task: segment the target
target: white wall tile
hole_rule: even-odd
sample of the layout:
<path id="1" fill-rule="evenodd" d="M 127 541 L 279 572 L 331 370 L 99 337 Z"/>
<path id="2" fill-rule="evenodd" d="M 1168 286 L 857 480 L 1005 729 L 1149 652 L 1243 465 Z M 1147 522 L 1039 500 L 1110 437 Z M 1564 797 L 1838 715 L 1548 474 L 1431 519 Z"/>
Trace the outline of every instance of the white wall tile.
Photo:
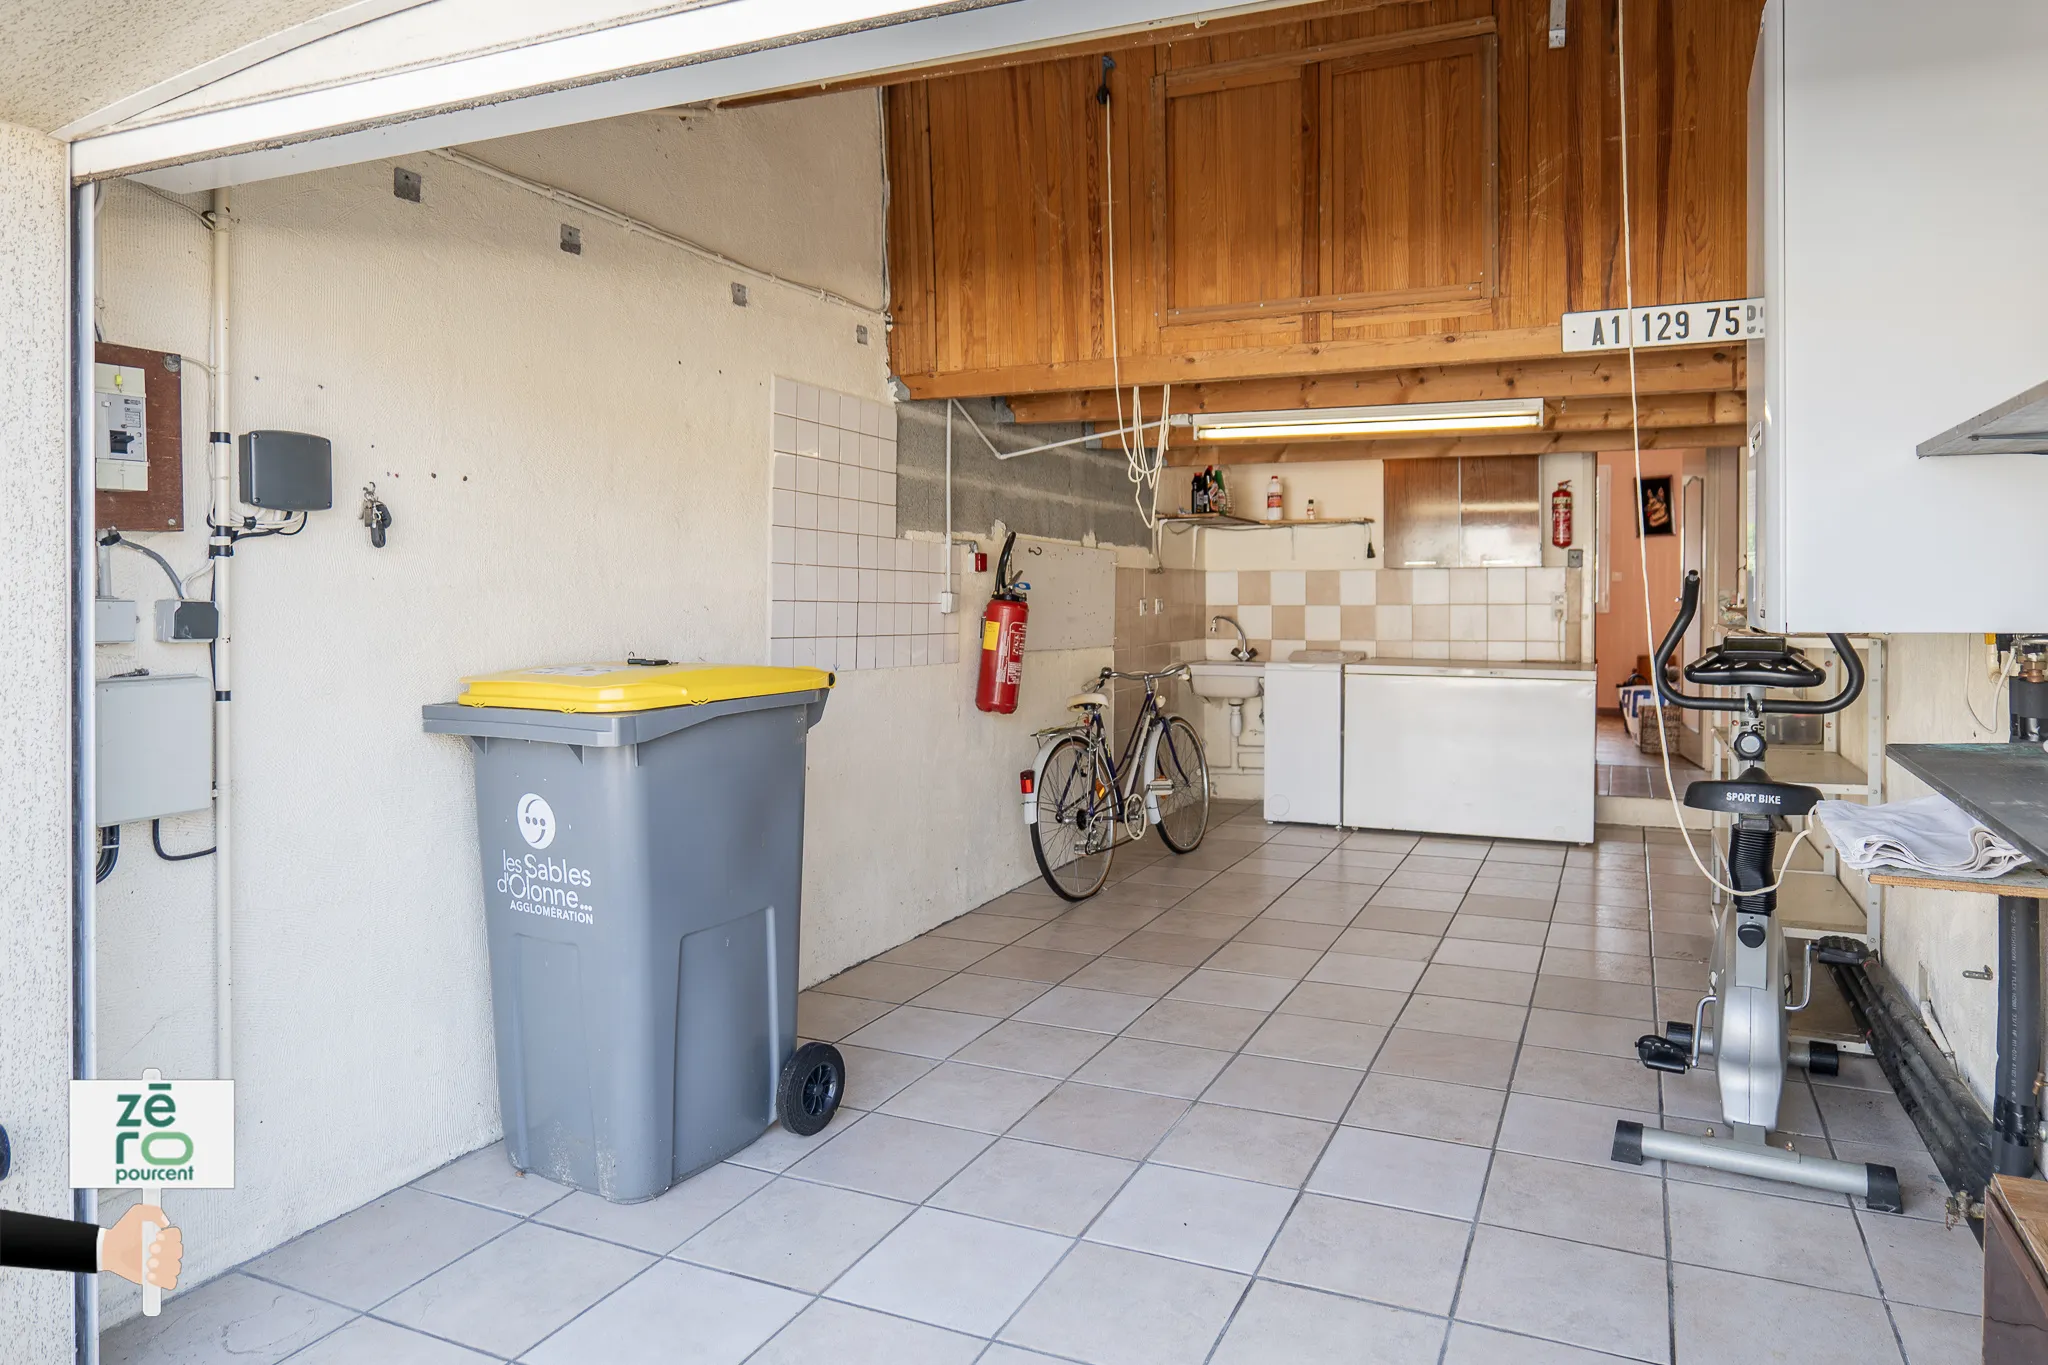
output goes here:
<path id="1" fill-rule="evenodd" d="M 816 563 L 816 530 L 797 528 L 795 536 L 795 549 L 793 559 L 794 563 Z"/>
<path id="2" fill-rule="evenodd" d="M 1410 658 L 1446 660 L 1450 657 L 1450 644 L 1445 641 L 1418 641 L 1413 644 L 1410 653 Z"/>
<path id="3" fill-rule="evenodd" d="M 1271 660 L 1276 661 L 1288 661 L 1293 654 L 1305 648 L 1307 643 L 1305 640 L 1283 640 L 1277 639 L 1272 641 L 1272 651 Z"/>
<path id="4" fill-rule="evenodd" d="M 1525 608 L 1525 625 L 1524 638 L 1533 641 L 1555 639 L 1560 625 L 1553 616 L 1551 607 L 1545 602 L 1532 601 Z"/>
<path id="5" fill-rule="evenodd" d="M 1298 570 L 1275 570 L 1270 573 L 1271 605 L 1305 605 L 1305 572 Z"/>
<path id="6" fill-rule="evenodd" d="M 771 565 L 771 596 L 773 600 L 788 601 L 795 601 L 795 577 L 797 570 L 795 565 L 784 562 Z"/>
<path id="7" fill-rule="evenodd" d="M 921 666 L 927 664 L 929 660 L 929 646 L 927 637 L 921 634 L 911 637 L 911 663 L 915 666 Z"/>
<path id="8" fill-rule="evenodd" d="M 1443 605 L 1449 603 L 1450 570 L 1440 569 L 1417 569 L 1413 574 L 1411 586 L 1411 604 L 1416 606 Z"/>
<path id="9" fill-rule="evenodd" d="M 838 528 L 842 533 L 857 535 L 862 529 L 860 514 L 864 507 L 858 501 L 843 497 L 836 500 L 838 516 Z M 855 553 L 857 558 L 858 549 L 856 545 Z"/>
<path id="10" fill-rule="evenodd" d="M 796 410 L 798 385 L 796 381 L 777 375 L 772 381 L 771 392 L 771 411 L 779 415 L 793 415 Z"/>
<path id="11" fill-rule="evenodd" d="M 1341 638 L 1341 606 L 1311 605 L 1305 608 L 1305 633 L 1311 641 L 1333 641 Z"/>
<path id="12" fill-rule="evenodd" d="M 1484 604 L 1487 600 L 1487 570 L 1483 568 L 1454 568 L 1447 571 L 1450 579 L 1450 601 L 1453 605 L 1466 604 Z"/>
<path id="13" fill-rule="evenodd" d="M 1527 643 L 1525 658 L 1530 661 L 1541 662 L 1556 662 L 1562 657 L 1555 641 L 1541 641 L 1533 640 Z"/>
<path id="14" fill-rule="evenodd" d="M 897 439 L 898 417 L 896 406 L 892 403 L 883 406 L 879 432 L 879 436 L 886 442 L 892 443 Z"/>
<path id="15" fill-rule="evenodd" d="M 795 500 L 798 495 L 792 491 L 778 487 L 771 492 L 771 524 L 779 529 L 793 527 L 795 523 Z"/>
<path id="16" fill-rule="evenodd" d="M 794 489 L 796 456 L 784 453 L 777 453 L 772 457 L 771 474 L 771 486 L 776 489 Z"/>
<path id="17" fill-rule="evenodd" d="M 1454 640 L 1449 642 L 1450 658 L 1454 660 L 1482 660 L 1486 659 L 1487 643 L 1482 640 Z"/>
<path id="18" fill-rule="evenodd" d="M 1236 606 L 1238 599 L 1238 574 L 1234 571 L 1207 571 L 1205 582 L 1205 596 L 1207 605 L 1211 607 Z"/>
<path id="19" fill-rule="evenodd" d="M 1247 637 L 1257 639 L 1269 639 L 1272 631 L 1272 608 L 1268 605 L 1242 605 L 1234 614 Z"/>
<path id="20" fill-rule="evenodd" d="M 1481 605 L 1455 603 L 1449 607 L 1450 637 L 1453 642 L 1483 642 L 1486 637 L 1486 624 L 1487 608 Z"/>
<path id="21" fill-rule="evenodd" d="M 776 601 L 771 605 L 771 638 L 781 639 L 791 637 L 793 633 L 794 603 L 787 601 Z"/>
<path id="22" fill-rule="evenodd" d="M 856 653 L 856 669 L 870 669 L 876 666 L 875 652 L 876 642 L 873 638 L 862 637 L 858 641 Z"/>
<path id="23" fill-rule="evenodd" d="M 817 631 L 817 603 L 806 601 L 800 601 L 793 604 L 793 633 L 796 638 L 810 638 L 815 636 Z"/>
<path id="24" fill-rule="evenodd" d="M 797 453 L 815 456 L 819 450 L 818 427 L 816 422 L 799 416 L 795 423 L 794 448 Z"/>
<path id="25" fill-rule="evenodd" d="M 1525 656 L 1525 645 L 1518 641 L 1503 641 L 1489 640 L 1487 647 L 1489 661 L 1506 662 L 1522 661 Z"/>
<path id="26" fill-rule="evenodd" d="M 821 421 L 818 430 L 818 451 L 820 459 L 837 463 L 841 458 L 842 433 L 837 427 Z"/>
<path id="27" fill-rule="evenodd" d="M 1405 605 L 1381 605 L 1376 608 L 1377 638 L 1382 641 L 1410 641 L 1413 637 L 1412 607 Z"/>
<path id="28" fill-rule="evenodd" d="M 1526 569 L 1526 584 L 1527 600 L 1532 602 L 1541 601 L 1547 602 L 1550 595 L 1565 591 L 1567 569 L 1561 567 Z"/>
<path id="29" fill-rule="evenodd" d="M 879 531 L 882 536 L 894 539 L 897 533 L 896 510 L 892 500 L 881 507 L 878 522 Z"/>
<path id="30" fill-rule="evenodd" d="M 793 666 L 794 661 L 793 640 L 779 639 L 771 642 L 771 665 L 781 667 Z"/>
<path id="31" fill-rule="evenodd" d="M 795 559 L 795 528 L 786 525 L 773 527 L 771 531 L 771 563 L 785 567 L 793 564 Z"/>
<path id="32" fill-rule="evenodd" d="M 799 529 L 815 529 L 817 525 L 817 495 L 800 492 L 793 495 L 792 524 Z"/>
<path id="33" fill-rule="evenodd" d="M 1376 604 L 1377 570 L 1345 570 L 1340 573 L 1339 588 L 1340 604 L 1353 606 L 1372 605 Z"/>
<path id="34" fill-rule="evenodd" d="M 1525 637 L 1525 609 L 1520 603 L 1510 604 L 1490 604 L 1487 609 L 1487 623 L 1486 638 L 1490 641 L 1522 641 Z"/>
<path id="35" fill-rule="evenodd" d="M 793 600 L 804 601 L 816 601 L 818 594 L 818 570 L 815 564 L 801 563 L 794 567 L 794 578 Z"/>
<path id="36" fill-rule="evenodd" d="M 1521 603 L 1525 601 L 1526 570 L 1519 568 L 1490 568 L 1486 571 L 1488 584 L 1487 600 L 1489 604 Z"/>
<path id="37" fill-rule="evenodd" d="M 880 508 L 870 502 L 863 502 L 849 505 L 856 507 L 858 520 L 857 529 L 862 535 L 864 543 L 878 534 L 880 519 Z"/>

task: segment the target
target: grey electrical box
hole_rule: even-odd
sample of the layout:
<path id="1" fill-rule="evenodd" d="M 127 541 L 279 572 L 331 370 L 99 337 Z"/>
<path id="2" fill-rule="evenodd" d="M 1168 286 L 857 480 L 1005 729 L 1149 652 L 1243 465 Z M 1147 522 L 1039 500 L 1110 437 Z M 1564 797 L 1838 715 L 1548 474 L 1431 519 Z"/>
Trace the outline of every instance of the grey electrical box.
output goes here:
<path id="1" fill-rule="evenodd" d="M 207 599 L 161 599 L 155 602 L 156 639 L 164 643 L 208 642 L 217 639 L 219 620 L 217 605 Z"/>
<path id="2" fill-rule="evenodd" d="M 288 511 L 326 510 L 332 507 L 331 442 L 326 438 L 293 431 L 262 430 L 245 433 L 238 439 L 240 498 L 251 506 Z"/>
<path id="3" fill-rule="evenodd" d="M 137 613 L 135 604 L 131 599 L 95 598 L 94 610 L 95 644 L 132 643 L 136 638 Z"/>
<path id="4" fill-rule="evenodd" d="M 96 787 L 95 824 L 103 826 L 162 817 L 208 808 L 212 799 L 212 682 L 196 673 L 106 677 L 96 682 Z"/>

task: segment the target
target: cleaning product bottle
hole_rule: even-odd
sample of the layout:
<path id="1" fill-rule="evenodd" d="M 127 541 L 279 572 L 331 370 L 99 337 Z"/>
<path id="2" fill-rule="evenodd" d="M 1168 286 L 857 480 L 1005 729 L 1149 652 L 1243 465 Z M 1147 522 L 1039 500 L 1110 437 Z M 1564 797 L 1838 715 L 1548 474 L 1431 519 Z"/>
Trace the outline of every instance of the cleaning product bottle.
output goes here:
<path id="1" fill-rule="evenodd" d="M 1276 474 L 1269 477 L 1266 499 L 1266 514 L 1265 519 L 1269 522 L 1280 522 L 1283 518 L 1283 496 L 1281 478 Z"/>
<path id="2" fill-rule="evenodd" d="M 1224 477 L 1224 470 L 1216 469 L 1213 474 L 1211 492 L 1211 507 L 1213 511 L 1227 515 L 1230 509 L 1228 492 Z"/>
<path id="3" fill-rule="evenodd" d="M 1191 511 L 1196 514 L 1206 513 L 1210 510 L 1208 491 L 1204 475 L 1198 471 L 1193 477 L 1191 483 Z"/>

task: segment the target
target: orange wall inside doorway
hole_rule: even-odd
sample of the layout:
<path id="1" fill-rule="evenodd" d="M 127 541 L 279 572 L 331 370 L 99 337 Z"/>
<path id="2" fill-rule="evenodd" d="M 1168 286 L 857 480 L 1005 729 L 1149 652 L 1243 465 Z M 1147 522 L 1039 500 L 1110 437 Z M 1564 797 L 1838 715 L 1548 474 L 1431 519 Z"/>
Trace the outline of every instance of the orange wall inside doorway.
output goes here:
<path id="1" fill-rule="evenodd" d="M 1638 537 L 1634 459 L 1624 451 L 1616 456 L 1602 456 L 1601 467 L 1607 478 L 1609 527 L 1608 610 L 1596 614 L 1595 643 L 1599 707 L 1611 710 L 1616 704 L 1616 687 L 1629 676 L 1639 655 L 1648 654 L 1674 618 L 1680 583 L 1679 536 Z M 1679 486 L 1687 450 L 1645 450 L 1640 457 L 1643 477 L 1669 476 L 1672 482 L 1675 517 L 1680 512 Z M 1641 569 L 1647 544 L 1653 634 L 1645 625 Z"/>

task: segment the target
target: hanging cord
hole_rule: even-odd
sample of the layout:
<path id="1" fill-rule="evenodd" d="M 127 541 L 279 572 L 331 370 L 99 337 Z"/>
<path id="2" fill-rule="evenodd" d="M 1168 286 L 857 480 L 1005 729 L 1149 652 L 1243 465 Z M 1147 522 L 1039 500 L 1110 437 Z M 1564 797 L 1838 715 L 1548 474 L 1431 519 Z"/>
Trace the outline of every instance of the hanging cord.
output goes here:
<path id="1" fill-rule="evenodd" d="M 1991 699 L 1991 718 L 1988 722 L 1978 714 L 1972 694 L 1968 654 L 1966 649 L 1962 691 L 1966 706 L 1973 721 L 1977 726 L 1989 732 L 1995 737 L 1997 733 L 2000 693 L 2006 683 L 2015 673 L 2019 655 L 2018 640 L 2014 639 L 2014 647 L 2007 652 L 2006 659 L 2000 668 Z"/>
<path id="2" fill-rule="evenodd" d="M 1162 399 L 1159 444 L 1148 452 L 1143 435 L 1144 425 L 1138 385 L 1132 388 L 1133 425 L 1127 425 L 1124 417 L 1115 279 L 1113 114 L 1109 75 L 1115 68 L 1114 59 L 1106 55 L 1101 58 L 1102 80 L 1095 96 L 1103 111 L 1104 163 L 1103 211 L 1105 238 L 1103 273 L 1108 316 L 1109 344 L 1119 443 L 1126 458 L 1127 476 L 1134 487 L 1134 500 L 1147 531 L 1157 531 L 1157 487 L 1164 464 L 1169 437 L 1166 411 L 1170 398 L 1170 385 L 1166 386 Z M 1138 441 L 1135 451 L 1129 439 L 1130 431 L 1137 431 Z"/>
<path id="3" fill-rule="evenodd" d="M 167 862 L 179 862 L 193 860 L 211 855 L 216 852 L 215 846 L 188 853 L 178 854 L 167 853 L 161 841 L 160 819 L 151 819 L 151 836 L 153 849 L 158 858 Z"/>
<path id="4" fill-rule="evenodd" d="M 1629 0 L 1620 0 L 1616 7 L 1616 30 L 1623 265 L 1632 442 L 1636 488 L 1634 500 L 1639 544 L 1645 551 L 1638 556 L 1647 639 L 1657 638 L 1650 586 L 1644 516 L 1640 492 L 1643 475 L 1639 398 L 1635 335 L 1632 234 L 1629 181 L 1629 118 L 1628 113 L 1625 15 Z M 1812 833 L 1811 815 L 1787 850 L 1775 881 L 1766 887 L 1742 889 L 1725 884 L 1711 872 L 1696 848 L 1672 779 L 1670 742 L 1665 720 L 1659 677 L 1652 681 L 1663 776 L 1681 837 L 1694 864 L 1711 885 L 1732 897 L 1750 897 L 1777 892 L 1785 881 L 1800 844 Z"/>

